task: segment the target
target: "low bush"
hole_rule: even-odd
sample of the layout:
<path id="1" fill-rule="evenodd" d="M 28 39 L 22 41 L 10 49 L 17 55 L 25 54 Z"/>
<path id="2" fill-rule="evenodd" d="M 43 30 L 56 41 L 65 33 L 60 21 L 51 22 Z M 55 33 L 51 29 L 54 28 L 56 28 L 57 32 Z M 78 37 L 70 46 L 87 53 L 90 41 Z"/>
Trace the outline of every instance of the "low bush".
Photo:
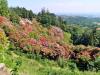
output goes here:
<path id="1" fill-rule="evenodd" d="M 9 43 L 8 39 L 3 31 L 3 30 L 0 29 L 0 57 L 1 55 L 3 62 L 5 59 L 5 53 L 9 48 Z"/>
<path id="2" fill-rule="evenodd" d="M 100 71 L 100 57 L 99 57 L 95 59 L 94 64 L 94 68 L 97 70 L 95 71 Z"/>

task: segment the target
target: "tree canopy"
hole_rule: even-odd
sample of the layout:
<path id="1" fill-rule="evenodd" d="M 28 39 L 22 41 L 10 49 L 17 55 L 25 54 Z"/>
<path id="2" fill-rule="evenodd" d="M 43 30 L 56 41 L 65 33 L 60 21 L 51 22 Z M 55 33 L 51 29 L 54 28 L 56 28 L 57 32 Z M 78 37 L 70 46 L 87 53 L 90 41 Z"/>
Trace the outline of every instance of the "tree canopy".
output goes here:
<path id="1" fill-rule="evenodd" d="M 5 16 L 8 17 L 9 15 L 9 11 L 8 4 L 7 0 L 0 0 L 0 14 L 1 16 Z"/>

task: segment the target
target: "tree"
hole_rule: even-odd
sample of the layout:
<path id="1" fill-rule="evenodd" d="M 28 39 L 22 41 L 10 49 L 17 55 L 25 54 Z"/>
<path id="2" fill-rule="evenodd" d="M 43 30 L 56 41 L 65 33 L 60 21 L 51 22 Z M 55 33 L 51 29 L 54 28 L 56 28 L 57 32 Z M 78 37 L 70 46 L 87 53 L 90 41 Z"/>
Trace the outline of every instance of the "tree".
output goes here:
<path id="1" fill-rule="evenodd" d="M 90 29 L 86 29 L 84 33 L 82 35 L 80 39 L 80 44 L 82 44 L 86 46 L 91 45 L 91 34 L 92 30 Z"/>
<path id="2" fill-rule="evenodd" d="M 73 44 L 76 45 L 82 44 L 81 43 L 81 37 L 84 32 L 84 28 L 83 30 L 82 27 L 76 25 L 76 26 L 71 27 L 71 35 L 72 33 L 71 39 L 73 40 Z"/>
<path id="3" fill-rule="evenodd" d="M 27 10 L 27 9 L 23 7 L 24 8 L 18 7 L 14 7 L 16 8 L 11 7 L 10 10 L 11 11 L 16 13 L 16 15 L 20 16 L 22 18 L 26 18 L 30 20 L 32 20 L 32 17 L 33 19 L 36 15 L 31 11 L 33 10 Z"/>
<path id="4" fill-rule="evenodd" d="M 9 16 L 10 18 L 10 22 L 11 21 L 15 24 L 19 24 L 20 18 L 14 11 L 10 10 L 9 14 L 10 12 Z"/>
<path id="5" fill-rule="evenodd" d="M 1 16 L 5 16 L 8 17 L 9 15 L 9 11 L 8 4 L 7 0 L 0 0 L 0 14 Z"/>
<path id="6" fill-rule="evenodd" d="M 37 21 L 39 21 L 42 25 L 43 23 L 43 26 L 47 27 L 51 25 L 55 26 L 59 26 L 60 24 L 59 18 L 53 13 L 50 13 L 48 10 L 42 9 L 41 12 L 38 13 L 37 17 Z M 61 18 L 61 20 L 62 20 L 62 19 Z"/>

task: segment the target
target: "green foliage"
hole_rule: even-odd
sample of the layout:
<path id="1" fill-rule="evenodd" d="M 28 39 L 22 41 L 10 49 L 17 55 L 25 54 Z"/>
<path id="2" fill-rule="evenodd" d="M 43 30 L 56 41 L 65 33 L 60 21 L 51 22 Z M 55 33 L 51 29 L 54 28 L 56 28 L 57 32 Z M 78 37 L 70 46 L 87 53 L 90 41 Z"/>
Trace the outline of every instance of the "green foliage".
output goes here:
<path id="1" fill-rule="evenodd" d="M 37 18 L 37 22 L 38 20 L 41 24 L 42 23 L 43 26 L 47 27 L 51 25 L 56 26 L 60 26 L 58 25 L 63 24 L 63 19 L 61 19 L 61 18 L 56 16 L 54 13 L 50 13 L 48 10 L 42 9 L 41 12 L 38 13 Z"/>
<path id="2" fill-rule="evenodd" d="M 96 58 L 95 60 L 89 60 L 88 58 L 82 57 L 81 57 L 77 63 L 77 66 L 79 70 L 86 71 L 84 70 L 90 71 L 94 71 L 99 72 L 100 70 L 100 58 Z"/>
<path id="3" fill-rule="evenodd" d="M 12 75 L 19 75 L 18 72 L 19 69 L 22 63 L 21 59 L 19 58 L 18 57 L 14 63 L 13 69 L 11 71 Z"/>
<path id="4" fill-rule="evenodd" d="M 17 33 L 17 28 L 15 25 L 16 33 L 10 38 L 11 42 L 9 46 L 9 43 L 8 38 L 5 36 L 8 34 L 10 30 L 6 27 L 1 27 L 3 28 L 6 34 L 6 35 L 4 33 L 0 32 L 0 61 L 8 65 L 6 66 L 12 69 L 12 75 L 20 75 L 21 72 L 25 73 L 29 73 L 26 75 L 34 75 L 32 74 L 39 75 L 78 75 L 90 75 L 98 74 L 98 72 L 97 73 L 93 72 L 92 73 L 88 72 L 82 72 L 78 70 L 86 71 L 99 71 L 100 69 L 100 58 L 95 58 L 97 59 L 93 60 L 90 61 L 87 57 L 83 56 L 82 56 L 79 58 L 76 57 L 77 55 L 75 55 L 76 59 L 77 59 L 77 61 L 73 60 L 66 60 L 63 58 L 59 57 L 59 59 L 54 61 L 55 60 L 49 60 L 40 54 L 42 54 L 42 51 L 39 50 L 43 48 L 45 52 L 45 48 L 46 48 L 46 52 L 48 52 L 50 48 L 50 50 L 52 54 L 56 55 L 56 52 L 59 52 L 58 54 L 58 56 L 61 50 L 62 51 L 64 50 L 64 48 L 62 44 L 60 44 L 60 43 L 64 42 L 68 44 L 72 43 L 72 40 L 74 45 L 79 45 L 75 47 L 74 46 L 73 52 L 77 51 L 76 52 L 76 54 L 77 54 L 81 51 L 85 49 L 86 47 L 82 46 L 84 45 L 88 46 L 89 45 L 96 46 L 100 46 L 100 32 L 96 30 L 96 28 L 91 29 L 82 27 L 81 26 L 77 24 L 78 25 L 67 25 L 65 19 L 64 21 L 62 17 L 57 16 L 53 13 L 50 13 L 47 9 L 47 12 L 44 8 L 37 16 L 30 10 L 28 10 L 24 8 L 15 7 L 17 8 L 10 8 L 10 15 L 9 13 L 10 19 L 14 24 L 18 24 L 20 19 L 19 17 L 23 18 L 27 18 L 31 20 L 32 20 L 33 17 L 37 18 L 37 20 L 46 28 L 44 28 L 41 26 L 40 28 L 38 24 L 36 29 L 36 31 L 34 26 L 34 31 L 30 32 L 28 36 L 21 36 L 21 31 Z M 50 39 L 47 39 L 51 36 L 48 35 L 48 29 L 45 27 L 50 27 L 51 25 L 60 27 L 61 28 L 65 31 L 64 34 L 64 39 L 59 42 L 54 41 Z M 50 40 L 50 44 L 59 43 L 59 45 L 55 46 L 57 45 L 55 44 L 54 51 L 52 50 L 53 48 L 47 46 L 45 47 L 40 44 L 34 45 L 36 46 L 27 45 L 28 41 L 26 40 L 32 38 L 33 40 L 32 42 L 34 43 L 34 39 L 36 39 L 38 43 L 40 37 L 41 40 L 41 35 L 47 38 L 45 39 L 44 37 L 44 40 L 48 40 L 48 45 Z M 4 3 L 0 4 L 0 15 L 4 16 L 8 16 L 8 7 L 6 6 L 7 5 L 6 1 L 7 0 L 4 0 Z M 21 45 L 23 49 L 20 49 L 19 44 L 20 46 L 19 42 L 23 44 Z M 17 51 L 9 51 L 12 50 L 14 49 Z M 0 2 L 3 2 L 3 0 L 0 0 Z M 17 47 L 14 45 L 18 45 L 18 47 Z M 11 49 L 8 51 L 9 47 Z M 28 51 L 23 51 L 24 49 Z M 60 50 L 59 49 L 60 47 L 62 49 Z M 6 4 L 5 6 L 2 4 Z M 14 37 L 15 40 L 12 39 Z M 19 36 L 16 35 L 19 34 Z M 61 53 L 65 54 L 63 52 Z M 66 55 L 68 54 L 66 53 L 65 53 Z M 32 27 L 29 29 L 30 30 Z M 55 36 L 54 38 L 56 39 Z M 17 42 L 16 40 L 17 37 Z M 82 45 L 79 44 L 84 44 Z M 21 38 L 21 42 L 20 40 Z M 13 42 L 11 41 L 13 40 Z M 24 43 L 25 41 L 25 45 Z M 75 21 L 76 23 L 76 20 Z"/>
<path id="5" fill-rule="evenodd" d="M 10 10 L 10 21 L 11 21 L 15 24 L 19 24 L 20 18 L 19 17 L 14 11 Z"/>
<path id="6" fill-rule="evenodd" d="M 78 45 L 80 44 L 80 39 L 84 31 L 80 26 L 74 26 L 72 31 L 71 29 L 71 31 L 72 37 L 71 37 L 73 41 L 73 44 Z"/>
<path id="7" fill-rule="evenodd" d="M 73 71 L 77 70 L 77 67 L 75 62 L 71 60 L 68 60 L 67 63 L 67 65 L 71 71 Z"/>
<path id="8" fill-rule="evenodd" d="M 77 67 L 75 62 L 71 60 L 66 60 L 63 58 L 59 58 L 57 61 L 58 66 L 62 68 L 67 68 L 72 71 L 77 70 Z"/>
<path id="9" fill-rule="evenodd" d="M 5 53 L 9 48 L 9 43 L 8 39 L 3 31 L 0 31 L 0 57 L 1 55 L 3 62 L 5 59 Z"/>
<path id="10" fill-rule="evenodd" d="M 93 30 L 91 30 L 87 28 L 88 29 L 83 30 L 85 31 L 80 38 L 80 44 L 86 45 L 87 46 L 91 44 L 90 41 L 91 43 L 91 31 Z"/>
<path id="11" fill-rule="evenodd" d="M 67 44 L 72 42 L 71 38 L 71 34 L 66 32 L 64 32 L 64 42 L 67 43 Z"/>
<path id="12" fill-rule="evenodd" d="M 57 60 L 57 62 L 55 61 L 46 59 L 46 58 L 39 60 L 36 58 L 33 57 L 35 56 L 37 57 L 38 55 L 33 54 L 35 53 L 29 53 L 29 55 L 25 54 L 27 53 L 22 53 L 22 52 L 17 50 L 16 52 L 16 50 L 12 51 L 9 50 L 9 54 L 7 53 L 5 54 L 7 61 L 6 59 L 4 63 L 8 66 L 6 67 L 8 67 L 12 69 L 12 75 L 16 75 L 20 74 L 19 75 L 23 74 L 34 75 L 32 74 L 37 75 L 67 75 L 65 74 L 70 75 L 99 75 L 100 73 L 100 72 L 86 71 L 83 72 L 78 70 L 76 67 L 76 64 L 73 62 L 75 61 L 69 60 L 60 59 L 61 63 L 62 64 L 63 64 L 63 68 L 61 64 L 61 66 L 60 67 Z M 31 55 L 30 56 L 30 57 L 27 56 Z M 98 63 L 99 65 L 99 62 Z"/>
<path id="13" fill-rule="evenodd" d="M 99 46 L 100 44 L 100 35 L 99 37 L 100 31 L 98 30 L 95 29 L 97 28 L 89 29 L 88 27 L 86 31 L 85 29 L 85 31 L 80 38 L 80 43 L 78 44 L 82 44 L 87 46 L 88 45 L 95 46 Z"/>
<path id="14" fill-rule="evenodd" d="M 94 19 L 93 17 L 83 17 L 83 16 L 66 16 L 65 14 L 64 16 L 60 16 L 65 19 L 64 19 L 67 22 L 68 25 L 73 25 L 74 26 L 74 25 L 79 25 L 83 27 L 89 27 L 89 28 L 94 28 L 95 26 L 97 26 L 97 24 L 98 24 L 98 26 L 100 25 L 98 23 L 100 22 L 100 18 L 96 17 Z M 97 23 L 97 24 L 96 24 Z"/>
<path id="15" fill-rule="evenodd" d="M 38 34 L 34 32 L 30 32 L 29 34 L 30 38 L 33 38 L 38 40 L 39 39 L 39 35 Z"/>
<path id="16" fill-rule="evenodd" d="M 85 47 L 84 45 L 78 45 L 74 47 L 73 50 L 74 51 L 78 53 L 86 48 Z"/>
<path id="17" fill-rule="evenodd" d="M 57 62 L 60 67 L 63 68 L 64 68 L 64 59 L 62 58 L 58 58 Z"/>
<path id="18" fill-rule="evenodd" d="M 9 16 L 9 12 L 7 0 L 0 0 L 0 15 L 3 16 L 9 17 L 7 16 Z"/>
<path id="19" fill-rule="evenodd" d="M 36 16 L 35 15 L 32 11 L 33 10 L 27 10 L 27 9 L 23 7 L 24 8 L 18 7 L 14 7 L 16 8 L 11 7 L 10 9 L 13 13 L 14 12 L 19 16 L 23 18 L 27 18 L 31 20 L 33 20 L 31 19 Z"/>
<path id="20" fill-rule="evenodd" d="M 96 71 L 100 71 L 100 57 L 99 57 L 95 59 L 94 66 L 96 70 Z"/>

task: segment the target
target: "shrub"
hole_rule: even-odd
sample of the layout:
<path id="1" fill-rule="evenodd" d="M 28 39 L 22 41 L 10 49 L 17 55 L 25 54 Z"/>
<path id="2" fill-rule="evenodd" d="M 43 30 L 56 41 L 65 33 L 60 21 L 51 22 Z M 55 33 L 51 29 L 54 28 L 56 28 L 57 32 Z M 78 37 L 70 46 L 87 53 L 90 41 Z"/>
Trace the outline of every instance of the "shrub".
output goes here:
<path id="1" fill-rule="evenodd" d="M 83 45 L 78 45 L 74 47 L 73 50 L 77 52 L 79 52 L 85 49 L 86 47 Z"/>
<path id="2" fill-rule="evenodd" d="M 17 58 L 14 63 L 13 69 L 11 71 L 12 75 L 19 75 L 18 72 L 19 69 L 22 63 L 21 59 L 19 58 Z"/>
<path id="3" fill-rule="evenodd" d="M 72 71 L 76 70 L 77 68 L 76 63 L 74 61 L 70 61 L 70 59 L 67 63 L 68 68 Z"/>
<path id="4" fill-rule="evenodd" d="M 68 44 L 71 43 L 72 43 L 71 36 L 71 34 L 66 32 L 64 32 L 64 42 Z"/>
<path id="5" fill-rule="evenodd" d="M 20 18 L 14 11 L 10 11 L 10 21 L 14 22 L 13 23 L 18 25 L 20 20 Z"/>
<path id="6" fill-rule="evenodd" d="M 94 66 L 96 70 L 96 71 L 100 71 L 100 57 L 96 58 L 94 62 Z"/>
<path id="7" fill-rule="evenodd" d="M 4 56 L 5 52 L 6 51 L 9 49 L 9 43 L 8 39 L 3 31 L 3 30 L 0 29 L 0 51 L 2 58 L 3 62 L 5 59 L 5 54 Z"/>
<path id="8" fill-rule="evenodd" d="M 8 17 L 9 15 L 9 11 L 8 4 L 7 0 L 0 0 L 0 14 L 1 16 L 5 16 Z"/>
<path id="9" fill-rule="evenodd" d="M 77 64 L 78 69 L 82 71 L 93 71 L 95 69 L 94 66 L 94 61 L 91 60 L 91 62 L 87 57 L 83 56 L 80 56 L 82 57 L 78 59 L 78 62 L 76 62 Z"/>
<path id="10" fill-rule="evenodd" d="M 39 35 L 38 34 L 34 32 L 30 32 L 29 34 L 30 38 L 33 38 L 38 40 L 39 39 Z"/>

